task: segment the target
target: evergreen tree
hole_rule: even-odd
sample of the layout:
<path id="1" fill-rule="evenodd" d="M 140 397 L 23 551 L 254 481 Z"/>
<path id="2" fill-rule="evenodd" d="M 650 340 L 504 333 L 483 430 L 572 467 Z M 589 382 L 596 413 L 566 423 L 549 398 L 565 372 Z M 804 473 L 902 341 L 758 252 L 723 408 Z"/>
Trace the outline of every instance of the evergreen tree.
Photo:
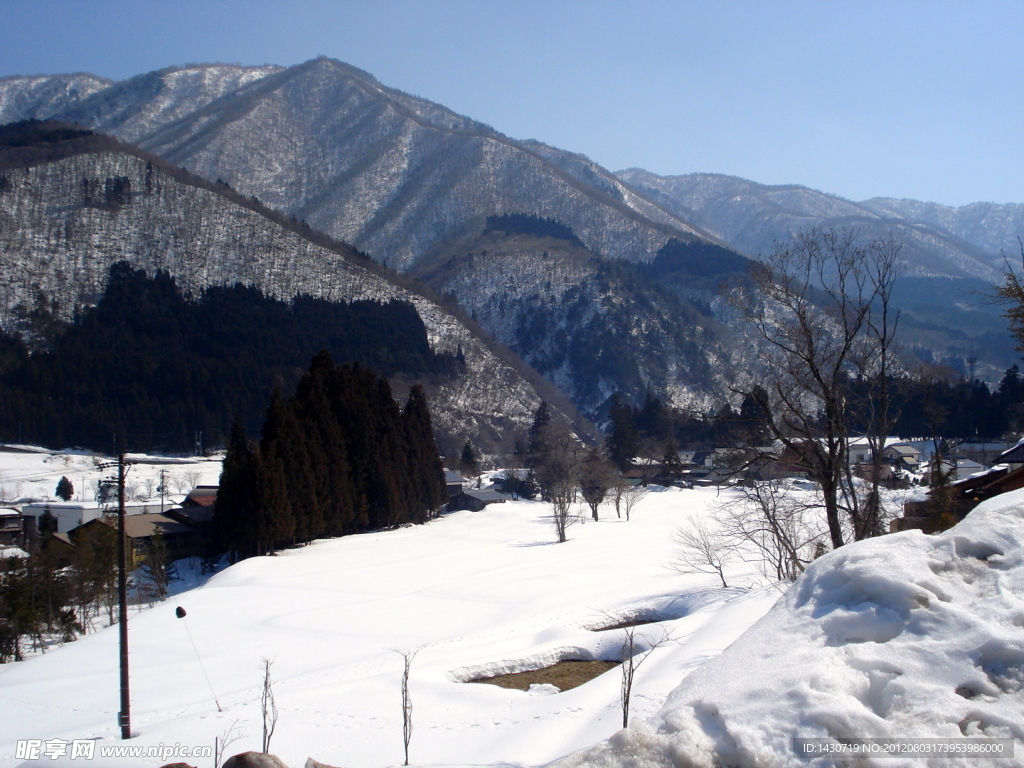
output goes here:
<path id="1" fill-rule="evenodd" d="M 665 440 L 672 434 L 672 414 L 670 409 L 664 404 L 660 398 L 648 393 L 644 404 L 636 418 L 637 429 L 648 442 L 658 445 L 663 445 Z"/>
<path id="2" fill-rule="evenodd" d="M 548 452 L 547 437 L 548 428 L 551 423 L 552 418 L 549 405 L 546 401 L 541 401 L 536 411 L 528 436 L 528 465 L 531 469 L 535 469 L 537 464 L 543 461 L 544 456 Z"/>
<path id="3" fill-rule="evenodd" d="M 407 302 L 332 302 L 301 295 L 288 302 L 268 297 L 257 289 L 240 285 L 208 288 L 196 296 L 186 296 L 166 271 L 150 276 L 122 261 L 111 267 L 106 291 L 97 305 L 82 311 L 70 325 L 60 322 L 55 304 L 44 293 L 37 294 L 34 308 L 23 308 L 16 326 L 0 331 L 0 439 L 30 441 L 45 445 L 72 443 L 97 448 L 108 448 L 110 432 L 116 432 L 127 449 L 184 451 L 192 448 L 195 431 L 202 430 L 210 443 L 226 442 L 233 412 L 239 414 L 250 435 L 260 428 L 267 399 L 276 381 L 290 389 L 311 357 L 324 347 L 338 360 L 368 364 L 384 375 L 455 374 L 465 366 L 455 355 L 437 355 L 430 348 L 425 327 L 414 306 Z M 23 339 L 33 340 L 32 352 Z M 120 350 L 112 359 L 110 349 Z"/>
<path id="4" fill-rule="evenodd" d="M 327 352 L 319 352 L 300 381 L 295 394 L 287 403 L 276 391 L 268 408 L 258 451 L 249 444 L 239 423 L 235 426 L 224 465 L 215 519 L 220 546 L 241 557 L 265 553 L 278 547 L 305 543 L 314 538 L 427 521 L 430 511 L 439 507 L 446 497 L 442 465 L 433 436 L 430 417 L 422 387 L 413 387 L 404 411 L 396 404 L 386 379 L 358 366 L 335 365 Z"/>
<path id="5" fill-rule="evenodd" d="M 55 493 L 57 497 L 61 499 L 65 502 L 69 502 L 73 496 L 74 492 L 74 488 L 72 483 L 66 476 L 62 476 L 56 487 Z"/>
<path id="6" fill-rule="evenodd" d="M 667 478 L 671 481 L 678 479 L 682 471 L 683 466 L 679 456 L 679 449 L 675 439 L 670 437 L 665 443 L 662 464 L 663 471 Z"/>
<path id="7" fill-rule="evenodd" d="M 429 409 L 423 387 L 417 384 L 412 387 L 403 414 L 403 421 L 408 445 L 410 466 L 417 492 L 417 522 L 421 522 L 427 518 L 431 512 L 440 508 L 448 498 L 444 474 L 444 470 L 434 436 Z"/>
<path id="8" fill-rule="evenodd" d="M 294 543 L 296 526 L 283 462 L 277 454 L 276 445 L 272 444 L 265 450 L 261 450 L 255 457 L 256 482 L 255 491 L 255 506 L 252 513 L 252 538 L 255 543 L 255 554 L 267 554 L 277 548 Z"/>
<path id="9" fill-rule="evenodd" d="M 469 475 L 475 477 L 479 471 L 479 455 L 468 439 L 462 449 L 460 456 L 460 468 Z"/>
<path id="10" fill-rule="evenodd" d="M 257 470 L 254 452 L 240 420 L 236 419 L 232 427 L 231 436 L 223 464 L 213 522 L 214 536 L 221 550 L 227 552 L 232 561 L 255 554 L 256 542 L 251 525 L 251 515 L 256 506 L 256 492 Z"/>
<path id="11" fill-rule="evenodd" d="M 46 545 L 50 537 L 58 531 L 58 523 L 57 519 L 52 513 L 48 503 L 44 508 L 43 514 L 39 517 L 37 531 L 40 537 L 40 542 L 42 546 Z"/>
<path id="12" fill-rule="evenodd" d="M 275 390 L 268 408 L 261 441 L 259 473 L 261 485 L 259 489 L 261 522 L 267 546 L 272 548 L 297 541 L 309 541 L 324 534 L 321 496 L 316 486 L 316 479 L 319 469 L 310 458 L 308 448 L 313 442 L 297 422 L 295 400 L 288 406 L 283 401 L 279 390 Z M 282 515 L 280 521 L 269 519 L 276 514 Z M 293 509 L 302 511 L 297 515 L 293 515 Z"/>
<path id="13" fill-rule="evenodd" d="M 621 470 L 625 471 L 629 469 L 632 461 L 637 455 L 639 448 L 638 436 L 636 426 L 636 415 L 633 408 L 623 402 L 619 394 L 615 394 L 612 399 L 609 411 L 609 431 L 607 439 L 607 449 L 610 460 Z"/>

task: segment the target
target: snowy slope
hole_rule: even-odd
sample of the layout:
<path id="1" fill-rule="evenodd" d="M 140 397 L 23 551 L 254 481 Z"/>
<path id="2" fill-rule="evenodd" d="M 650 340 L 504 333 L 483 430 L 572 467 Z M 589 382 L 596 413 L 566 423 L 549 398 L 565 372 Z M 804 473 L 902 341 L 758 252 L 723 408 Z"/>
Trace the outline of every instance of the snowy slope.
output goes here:
<path id="1" fill-rule="evenodd" d="M 1024 490 L 983 503 L 954 529 L 934 537 L 911 531 L 851 545 L 816 561 L 770 612 L 723 654 L 692 674 L 673 692 L 655 722 L 657 730 L 639 729 L 560 762 L 560 768 L 582 766 L 630 767 L 740 765 L 752 767 L 848 765 L 885 766 L 1024 765 Z M 794 756 L 791 738 L 962 738 L 966 736 L 1014 739 L 1014 759 L 958 758 L 874 758 L 855 763 L 818 758 L 810 762 Z"/>
<path id="2" fill-rule="evenodd" d="M 131 617 L 133 721 L 137 744 L 210 745 L 235 722 L 247 737 L 233 744 L 231 752 L 260 748 L 258 699 L 262 656 L 273 660 L 274 688 L 281 715 L 271 748 L 291 766 L 301 766 L 309 755 L 329 764 L 353 767 L 401 764 L 403 756 L 399 684 L 402 662 L 394 649 L 420 649 L 411 672 L 414 726 L 410 754 L 413 765 L 541 765 L 612 735 L 621 725 L 618 670 L 564 693 L 542 695 L 461 682 L 483 674 L 535 668 L 560 658 L 618 658 L 622 631 L 593 631 L 609 624 L 608 615 L 640 615 L 664 621 L 636 628 L 638 643 L 668 634 L 672 640 L 655 649 L 637 672 L 633 704 L 634 718 L 652 717 L 681 678 L 720 652 L 779 598 L 776 589 L 715 589 L 712 576 L 679 576 L 666 567 L 673 557 L 672 532 L 692 515 L 703 515 L 715 492 L 666 490 L 643 499 L 629 523 L 615 518 L 613 509 L 602 509 L 602 522 L 573 525 L 568 543 L 556 545 L 547 504 L 515 501 L 479 513 L 459 512 L 423 526 L 325 541 L 275 557 L 249 559 L 216 575 L 204 586 Z M 30 660 L 0 668 L 0 767 L 17 766 L 15 742 L 26 738 L 99 739 L 101 745 L 117 744 L 117 632 L 108 628 Z M 110 760 L 110 766 L 158 766 L 167 760 Z M 44 758 L 33 764 L 74 766 L 83 760 Z M 732 574 L 731 583 L 750 584 L 757 578 L 752 571 Z M 185 630 L 189 630 L 209 675 L 212 693 Z M 184 622 L 174 617 L 177 602 L 189 611 Z"/>

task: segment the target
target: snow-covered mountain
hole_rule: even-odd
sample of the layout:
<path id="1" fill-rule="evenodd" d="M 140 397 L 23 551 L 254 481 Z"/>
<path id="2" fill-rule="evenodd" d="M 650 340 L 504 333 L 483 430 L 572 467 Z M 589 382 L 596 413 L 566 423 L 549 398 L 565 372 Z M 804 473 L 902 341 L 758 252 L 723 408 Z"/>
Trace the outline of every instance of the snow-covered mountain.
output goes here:
<path id="1" fill-rule="evenodd" d="M 724 249 L 708 245 L 708 261 L 719 261 L 719 269 L 696 264 L 683 275 L 669 273 L 660 257 L 649 265 L 605 259 L 579 244 L 557 237 L 504 232 L 486 226 L 468 231 L 464 236 L 424 256 L 411 272 L 441 293 L 453 296 L 477 322 L 566 392 L 585 413 L 595 414 L 616 391 L 640 401 L 646 392 L 657 392 L 675 405 L 703 413 L 719 404 L 742 374 L 744 346 L 730 343 L 733 333 L 721 323 L 719 285 L 742 278 L 750 262 Z"/>
<path id="2" fill-rule="evenodd" d="M 450 235 L 467 217 L 511 212 L 534 213 L 564 221 L 593 251 L 636 260 L 650 259 L 669 237 L 698 238 L 695 228 L 626 189 L 612 174 L 584 159 L 535 143 L 517 142 L 484 125 L 425 100 L 385 87 L 369 74 L 335 60 L 320 58 L 283 70 L 271 67 L 205 66 L 165 69 L 116 83 L 85 98 L 69 99 L 67 105 L 46 102 L 54 117 L 106 132 L 137 144 L 204 177 L 224 180 L 246 195 L 255 195 L 272 207 L 287 212 L 397 268 L 405 268 L 436 241 Z M 30 111 L 24 93 L 16 100 L 23 110 L 7 109 L 0 116 L 7 121 L 40 116 L 41 105 Z M 21 81 L 2 82 L 13 105 Z"/>
<path id="3" fill-rule="evenodd" d="M 28 119 L 45 119 L 57 111 L 71 109 L 82 100 L 98 92 L 104 91 L 113 85 L 113 81 L 85 73 L 66 75 L 15 76 L 0 78 L 0 124 Z"/>
<path id="4" fill-rule="evenodd" d="M 16 149 L 0 152 L 0 326 L 11 327 L 17 305 L 35 306 L 39 292 L 57 303 L 61 317 L 70 318 L 77 307 L 93 302 L 104 289 L 109 266 L 122 259 L 151 273 L 167 270 L 185 290 L 195 292 L 209 285 L 246 283 L 286 299 L 302 293 L 334 300 L 401 299 L 414 304 L 425 324 L 431 345 L 438 351 L 464 352 L 468 375 L 431 386 L 431 405 L 439 430 L 453 442 L 471 435 L 485 448 L 496 447 L 527 428 L 542 397 L 568 413 L 573 409 L 556 390 L 498 345 L 453 306 L 445 306 L 414 282 L 387 270 L 349 248 L 277 215 L 219 185 L 206 182 L 127 145 L 94 135 L 50 145 L 34 153 Z"/>
<path id="5" fill-rule="evenodd" d="M 1000 203 L 980 202 L 954 207 L 908 199 L 872 198 L 859 204 L 883 216 L 900 217 L 907 220 L 926 224 L 948 232 L 995 256 L 1005 253 L 1008 258 L 1020 258 L 1020 244 L 1018 238 L 1024 237 L 1024 203 Z M 996 266 L 1002 271 L 1003 263 L 1001 257 Z"/>
<path id="6" fill-rule="evenodd" d="M 1006 333 L 999 314 L 974 311 L 967 293 L 1000 277 L 1001 258 L 987 247 L 966 240 L 967 229 L 944 229 L 870 203 L 858 204 L 801 187 L 768 187 L 721 175 L 661 177 L 640 170 L 613 174 L 585 157 L 533 141 L 519 141 L 437 104 L 385 86 L 368 73 L 334 60 L 321 57 L 291 68 L 208 65 L 169 68 L 113 84 L 86 75 L 0 79 L 0 120 L 54 115 L 133 141 L 181 167 L 237 190 L 355 246 L 389 267 L 432 277 L 432 284 L 467 305 L 486 331 L 504 341 L 565 388 L 591 416 L 613 390 L 637 396 L 649 389 L 682 405 L 719 400 L 729 393 L 722 383 L 735 375 L 735 350 L 723 335 L 719 288 L 707 279 L 695 287 L 674 285 L 680 310 L 638 299 L 661 287 L 662 275 L 622 277 L 621 261 L 647 270 L 669 242 L 725 248 L 754 257 L 809 226 L 855 226 L 867 237 L 892 235 L 903 241 L 910 274 L 923 280 L 970 279 L 976 282 L 941 287 L 943 295 L 956 294 L 954 305 L 936 317 L 917 313 L 925 327 L 909 343 L 939 363 L 978 358 L 985 376 L 996 379 L 1015 359 L 1011 343 L 991 344 L 992 336 Z M 487 217 L 512 213 L 551 218 L 570 228 L 588 255 L 521 241 L 513 248 L 494 247 L 464 259 Z M 610 326 L 630 351 L 595 377 L 595 358 L 578 342 Z M 572 280 L 550 293 L 536 288 L 535 276 L 572 274 Z M 933 284 L 911 286 L 917 297 L 936 296 Z M 591 281 L 598 273 L 617 276 L 599 288 Z M 524 324 L 544 332 L 523 334 Z M 569 310 L 588 302 L 587 311 Z"/>
<path id="7" fill-rule="evenodd" d="M 1003 271 L 1000 250 L 1016 251 L 1016 235 L 1024 231 L 1024 206 L 980 204 L 954 209 L 912 201 L 878 199 L 859 203 L 797 185 L 766 185 L 731 176 L 703 173 L 664 177 L 638 168 L 618 172 L 618 178 L 680 217 L 695 223 L 749 257 L 771 252 L 774 242 L 788 243 L 797 232 L 813 227 L 852 227 L 866 237 L 879 238 L 891 235 L 904 244 L 902 255 L 908 266 L 909 275 L 969 278 L 998 282 Z"/>
<path id="8" fill-rule="evenodd" d="M 136 76 L 108 87 L 74 103 L 60 108 L 57 112 L 68 121 L 86 125 L 97 131 L 112 134 L 125 141 L 135 144 L 158 129 L 184 118 L 218 98 L 281 70 L 277 66 L 247 67 L 235 65 L 204 65 L 184 68 L 170 68 Z"/>

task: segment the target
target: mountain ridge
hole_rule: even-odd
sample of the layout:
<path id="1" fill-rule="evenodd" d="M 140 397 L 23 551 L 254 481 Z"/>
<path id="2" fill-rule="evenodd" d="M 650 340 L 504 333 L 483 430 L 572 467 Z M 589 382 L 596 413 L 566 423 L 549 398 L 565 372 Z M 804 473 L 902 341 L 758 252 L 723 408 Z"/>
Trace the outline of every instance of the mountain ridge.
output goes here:
<path id="1" fill-rule="evenodd" d="M 289 212 L 395 266 L 407 267 L 429 244 L 451 231 L 450 223 L 484 205 L 489 213 L 526 212 L 564 219 L 598 252 L 639 260 L 649 259 L 671 237 L 701 237 L 690 225 L 632 196 L 604 169 L 605 189 L 599 190 L 551 161 L 553 149 L 529 146 L 434 103 L 392 89 L 336 60 L 321 58 L 272 73 L 225 93 L 206 92 L 202 106 L 190 101 L 191 111 L 159 126 L 149 126 L 144 136 L 128 114 L 115 125 L 100 93 L 52 116 L 136 140 L 140 145 L 209 179 L 221 178 L 247 194 L 255 194 L 275 208 Z M 248 108 L 261 110 L 264 128 L 256 130 L 238 119 L 239 100 L 254 102 Z M 535 179 L 545 179 L 547 202 L 539 205 L 535 187 Z M 172 69 L 136 77 L 167 82 Z M 300 152 L 284 158 L 277 143 L 299 148 Z M 409 202 L 431 197 L 431 209 L 424 211 Z M 237 143 L 245 143 L 247 158 L 231 150 Z M 130 80 L 111 86 L 120 94 L 130 87 Z M 288 110 L 291 101 L 303 100 L 301 109 Z M 358 122 L 361 136 L 353 137 L 351 127 Z M 352 201 L 370 198 L 370 208 Z M 522 185 L 525 177 L 532 178 L 528 192 Z M 453 141 L 451 131 L 464 130 Z M 282 172 L 264 171 L 278 165 Z M 443 170 L 437 158 L 445 157 Z M 347 163 L 354 156 L 363 161 Z"/>
<path id="2" fill-rule="evenodd" d="M 447 307 L 408 277 L 397 275 L 344 245 L 332 242 L 296 220 L 285 226 L 282 214 L 265 211 L 262 205 L 216 183 L 198 179 L 156 157 L 106 137 L 93 137 L 93 143 L 56 159 L 34 160 L 22 153 L 13 161 L 0 150 L 0 168 L 19 173 L 0 173 L 0 318 L 5 328 L 14 325 L 17 306 L 32 307 L 40 295 L 57 302 L 57 313 L 67 319 L 79 305 L 92 303 L 105 284 L 107 268 L 121 259 L 150 274 L 162 268 L 193 293 L 208 285 L 229 285 L 239 282 L 288 299 L 299 293 L 330 299 L 400 299 L 413 303 L 427 328 L 433 350 L 463 354 L 470 374 L 462 379 L 439 383 L 431 389 L 432 407 L 449 451 L 467 435 L 474 435 L 485 449 L 505 448 L 530 425 L 534 410 L 544 398 L 586 433 L 587 429 L 563 395 L 482 331 L 457 308 Z"/>
<path id="3" fill-rule="evenodd" d="M 789 242 L 798 231 L 814 226 L 821 228 L 850 227 L 861 229 L 866 237 L 884 237 L 890 233 L 904 242 L 911 273 L 924 275 L 980 278 L 994 283 L 1001 279 L 998 257 L 981 243 L 969 241 L 959 232 L 896 214 L 894 205 L 888 211 L 881 203 L 857 202 L 797 184 L 766 185 L 736 176 L 707 173 L 662 176 L 643 169 L 632 168 L 617 172 L 617 176 L 647 194 L 656 198 L 678 215 L 686 215 L 746 255 L 751 257 L 770 252 L 775 242 Z"/>
<path id="4" fill-rule="evenodd" d="M 769 186 L 714 174 L 663 178 L 645 171 L 612 173 L 586 157 L 533 140 L 519 141 L 433 102 L 390 88 L 359 69 L 323 56 L 289 68 L 202 67 L 159 70 L 140 77 L 137 92 L 123 82 L 104 97 L 104 90 L 68 106 L 65 112 L 88 125 L 102 123 L 116 134 L 147 129 L 140 141 L 145 148 L 205 178 L 221 180 L 235 190 L 356 248 L 396 271 L 438 276 L 433 288 L 463 301 L 488 333 L 504 341 L 567 389 L 590 417 L 600 416 L 603 396 L 614 387 L 642 399 L 649 390 L 676 403 L 703 407 L 731 396 L 726 382 L 741 367 L 744 353 L 725 349 L 745 342 L 722 331 L 735 321 L 716 281 L 705 275 L 678 281 L 650 269 L 672 243 L 724 248 L 722 260 L 757 256 L 811 226 L 853 226 L 867 239 L 895 234 L 907 241 L 903 251 L 915 275 L 996 281 L 1001 273 L 996 257 L 947 230 L 873 211 L 870 207 L 796 185 Z M 492 247 L 487 258 L 481 258 L 480 221 L 509 213 L 550 218 L 571 229 L 587 251 L 586 257 L 525 239 Z M 970 307 L 951 312 L 946 336 L 925 328 L 912 342 L 939 361 L 986 357 L 981 338 L 996 329 L 992 317 L 962 317 Z M 598 322 L 635 369 L 618 368 L 617 378 L 602 378 L 588 361 L 570 362 L 574 347 L 587 348 L 587 340 L 575 321 Z M 564 291 L 534 291 L 533 283 L 543 271 L 570 276 Z M 623 316 L 614 324 L 615 313 L 657 307 L 651 323 Z M 672 179 L 701 179 L 681 200 L 669 187 Z M 1001 352 L 982 370 L 999 373 L 1011 364 Z M 600 289 L 585 284 L 583 273 L 606 280 Z M 557 355 L 540 356 L 538 343 L 549 343 Z M 139 99 L 135 113 L 121 109 L 133 98 Z M 541 330 L 519 333 L 509 329 L 515 325 Z M 921 311 L 921 322 L 934 323 L 934 315 Z M 704 331 L 713 334 L 706 343 L 695 343 Z M 571 309 L 585 299 L 591 307 Z M 499 250 L 508 263 L 494 261 Z"/>

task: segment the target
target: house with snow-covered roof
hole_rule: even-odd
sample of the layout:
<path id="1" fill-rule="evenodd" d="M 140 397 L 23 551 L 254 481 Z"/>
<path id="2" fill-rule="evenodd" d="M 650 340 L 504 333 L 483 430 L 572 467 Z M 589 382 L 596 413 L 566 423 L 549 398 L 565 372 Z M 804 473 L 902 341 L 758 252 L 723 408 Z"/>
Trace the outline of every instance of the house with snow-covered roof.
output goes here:
<path id="1" fill-rule="evenodd" d="M 48 512 L 57 520 L 57 533 L 67 533 L 79 526 L 96 519 L 102 518 L 105 514 L 116 513 L 116 508 L 91 502 L 36 502 L 22 505 L 22 514 L 26 519 L 26 534 L 32 535 L 38 532 L 41 518 Z M 125 505 L 125 512 L 128 516 L 160 512 L 161 503 L 157 502 L 133 502 Z"/>
<path id="2" fill-rule="evenodd" d="M 21 546 L 24 542 L 24 519 L 18 510 L 10 507 L 4 507 L 0 509 L 0 546 Z"/>
<path id="3" fill-rule="evenodd" d="M 147 550 L 153 537 L 158 534 L 162 535 L 169 557 L 174 558 L 196 555 L 200 552 L 201 537 L 197 527 L 185 521 L 165 514 L 155 513 L 125 516 L 125 533 L 130 545 L 128 554 L 129 568 L 134 568 Z M 118 525 L 117 517 L 109 516 L 91 521 L 77 530 L 82 530 L 95 525 L 108 525 L 116 529 Z M 70 538 L 74 543 L 74 532 Z"/>
<path id="4" fill-rule="evenodd" d="M 904 468 L 915 472 L 919 471 L 922 461 L 922 454 L 920 450 L 909 443 L 902 442 L 889 445 L 883 450 L 883 455 L 887 461 L 891 462 L 894 466 Z"/>
<path id="5" fill-rule="evenodd" d="M 490 504 L 503 503 L 510 500 L 510 496 L 493 489 L 467 489 L 452 497 L 448 504 L 448 511 L 457 511 L 461 510 L 480 511 Z"/>

